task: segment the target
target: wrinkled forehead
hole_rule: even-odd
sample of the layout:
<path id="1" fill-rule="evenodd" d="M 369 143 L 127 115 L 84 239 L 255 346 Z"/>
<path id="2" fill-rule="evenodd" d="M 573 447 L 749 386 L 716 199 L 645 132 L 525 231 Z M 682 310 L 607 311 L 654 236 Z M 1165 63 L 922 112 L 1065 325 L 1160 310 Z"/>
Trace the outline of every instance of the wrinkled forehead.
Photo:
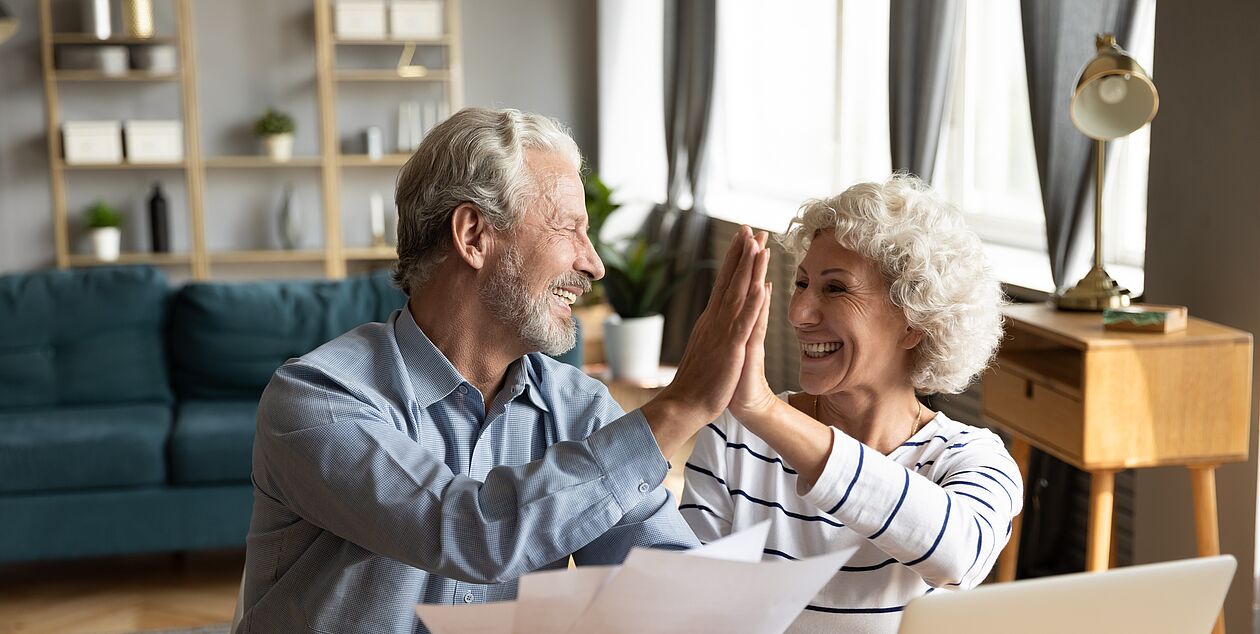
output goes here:
<path id="1" fill-rule="evenodd" d="M 532 181 L 532 190 L 526 197 L 526 221 L 531 215 L 535 221 L 555 222 L 560 221 L 568 222 L 586 218 L 584 189 L 577 169 L 565 155 L 555 152 L 535 150 L 526 150 L 525 162 Z"/>

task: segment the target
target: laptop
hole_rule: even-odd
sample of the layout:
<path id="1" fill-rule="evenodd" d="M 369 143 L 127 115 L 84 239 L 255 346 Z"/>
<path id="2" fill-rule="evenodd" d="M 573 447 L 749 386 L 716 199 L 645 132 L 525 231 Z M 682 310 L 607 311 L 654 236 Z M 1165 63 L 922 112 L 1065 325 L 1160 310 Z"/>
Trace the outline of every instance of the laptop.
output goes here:
<path id="1" fill-rule="evenodd" d="M 1103 572 L 1074 574 L 987 585 L 963 592 L 937 591 L 911 601 L 905 609 L 898 634 L 981 634 L 1102 633 L 1141 632 L 1145 634 L 1206 634 L 1212 630 L 1236 568 L 1236 559 L 1226 555 L 1120 568 Z"/>

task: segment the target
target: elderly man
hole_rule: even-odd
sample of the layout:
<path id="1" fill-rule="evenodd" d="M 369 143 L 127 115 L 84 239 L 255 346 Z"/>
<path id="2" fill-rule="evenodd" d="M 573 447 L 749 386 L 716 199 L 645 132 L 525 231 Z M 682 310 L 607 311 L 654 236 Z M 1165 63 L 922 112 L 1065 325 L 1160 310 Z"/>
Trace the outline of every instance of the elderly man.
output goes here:
<path id="1" fill-rule="evenodd" d="M 514 598 L 517 578 L 530 571 L 563 566 L 571 554 L 578 564 L 616 564 L 635 546 L 685 548 L 698 544 L 662 483 L 670 456 L 690 435 L 726 408 L 739 377 L 748 338 L 766 299 L 764 238 L 744 229 L 736 236 L 673 384 L 641 409 L 625 414 L 600 383 L 539 353 L 562 353 L 576 343 L 570 306 L 605 271 L 588 238 L 578 148 L 559 124 L 547 118 L 511 110 L 464 109 L 432 131 L 398 177 L 399 261 L 395 278 L 410 300 L 386 322 L 362 326 L 277 370 L 260 403 L 254 458 L 255 507 L 249 532 L 241 632 L 419 632 L 414 603 L 476 603 Z"/>

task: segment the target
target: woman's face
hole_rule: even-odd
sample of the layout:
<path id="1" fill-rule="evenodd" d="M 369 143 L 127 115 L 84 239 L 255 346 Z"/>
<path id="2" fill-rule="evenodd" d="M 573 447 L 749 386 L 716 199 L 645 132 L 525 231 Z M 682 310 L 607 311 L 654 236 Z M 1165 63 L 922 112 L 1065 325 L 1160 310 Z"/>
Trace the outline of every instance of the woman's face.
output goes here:
<path id="1" fill-rule="evenodd" d="M 908 384 L 913 349 L 920 339 L 920 333 L 909 328 L 903 314 L 890 300 L 888 284 L 874 262 L 838 244 L 831 230 L 816 235 L 796 272 L 795 287 L 789 308 L 789 317 L 800 343 L 800 384 L 804 391 L 814 394 L 860 391 L 876 392 Z"/>

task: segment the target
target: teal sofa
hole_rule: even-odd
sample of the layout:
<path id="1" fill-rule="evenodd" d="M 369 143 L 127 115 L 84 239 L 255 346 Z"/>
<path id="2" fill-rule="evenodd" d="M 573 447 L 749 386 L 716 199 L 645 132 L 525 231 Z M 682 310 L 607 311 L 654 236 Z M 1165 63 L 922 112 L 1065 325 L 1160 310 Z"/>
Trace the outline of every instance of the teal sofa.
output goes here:
<path id="1" fill-rule="evenodd" d="M 362 323 L 384 320 L 406 300 L 383 273 L 340 280 L 188 284 L 173 290 L 159 271 L 145 267 L 114 267 L 77 270 L 37 272 L 0 277 L 0 563 L 148 552 L 179 551 L 243 546 L 252 506 L 251 459 L 257 401 L 274 370 L 288 358 L 299 356 Z M 561 359 L 571 362 L 582 357 L 579 348 Z"/>

